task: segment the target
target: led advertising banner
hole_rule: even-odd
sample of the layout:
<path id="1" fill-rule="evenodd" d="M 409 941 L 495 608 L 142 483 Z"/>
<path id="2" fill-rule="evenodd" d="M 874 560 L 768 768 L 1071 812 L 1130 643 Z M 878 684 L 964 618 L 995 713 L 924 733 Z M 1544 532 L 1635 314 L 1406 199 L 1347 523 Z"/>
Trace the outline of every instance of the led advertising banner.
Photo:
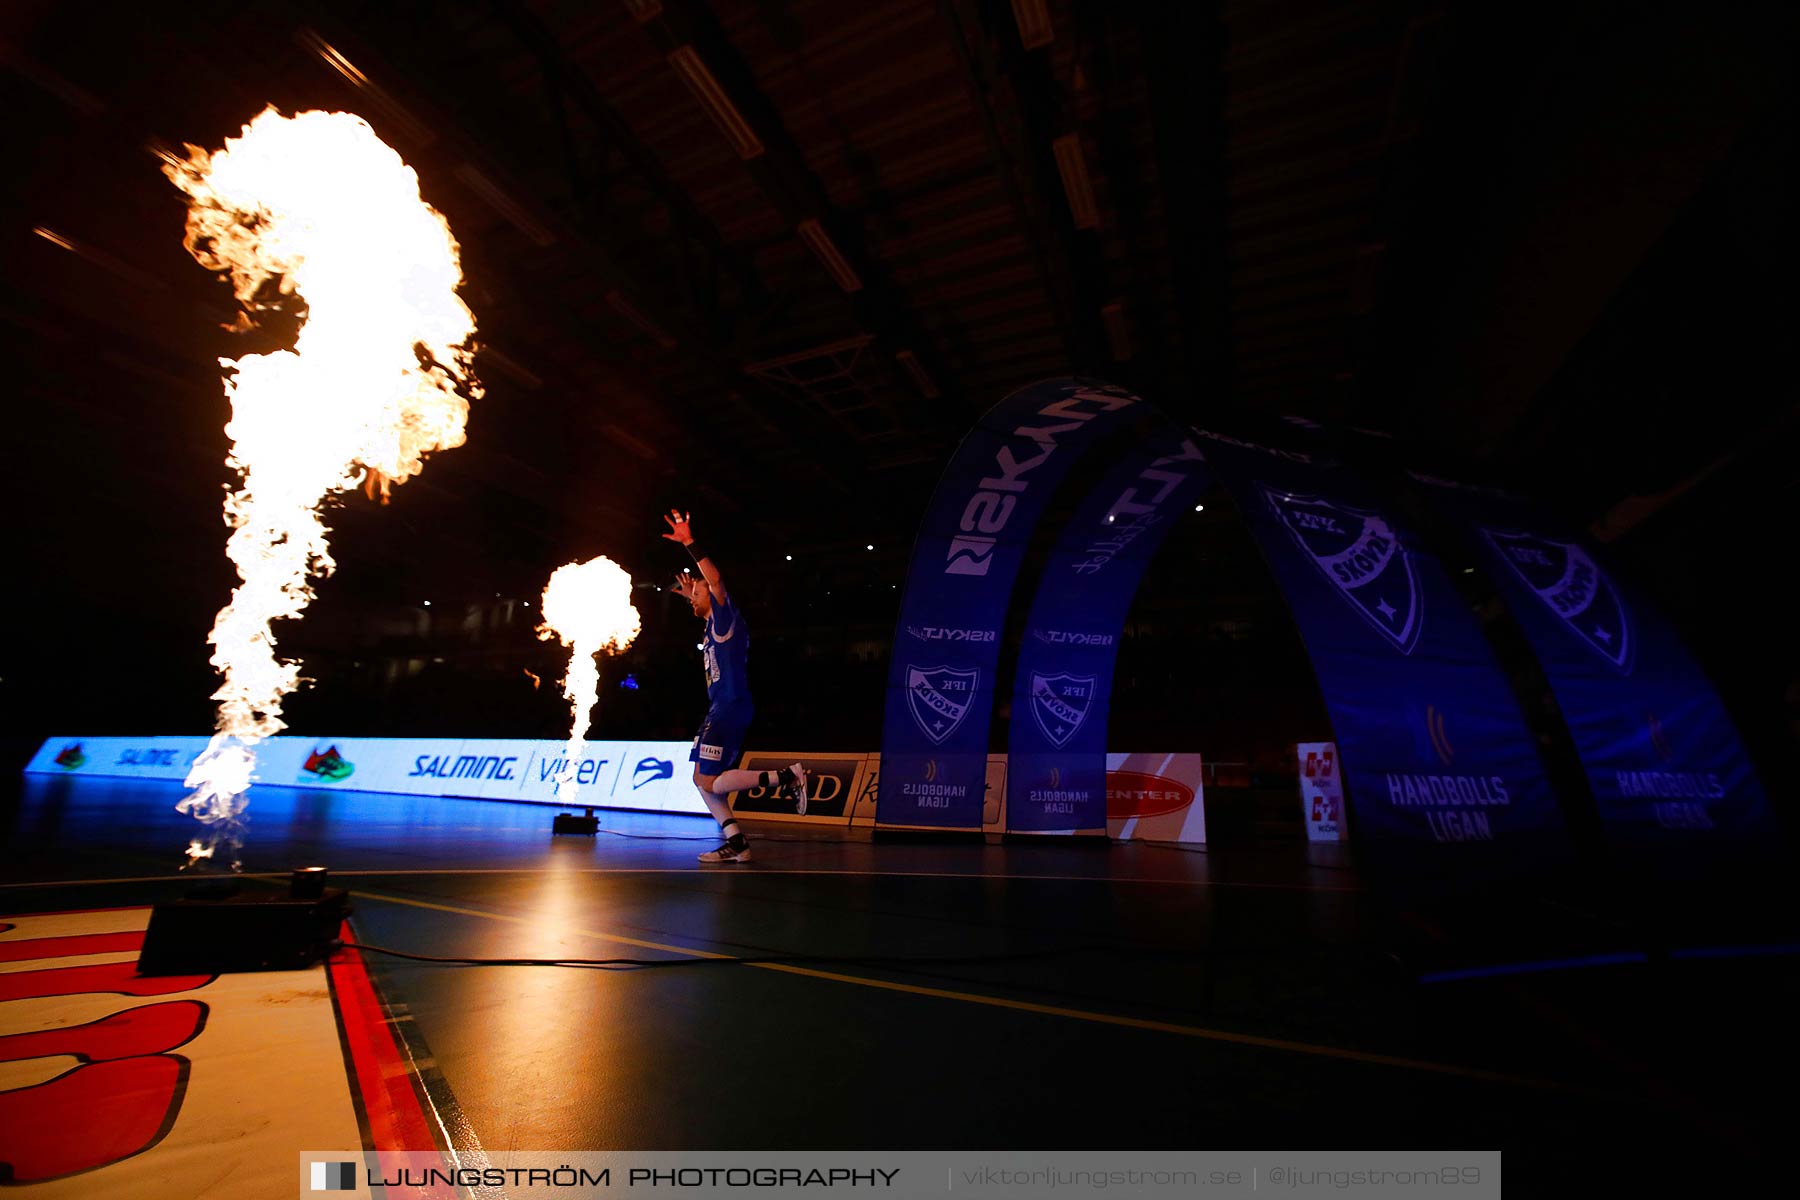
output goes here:
<path id="1" fill-rule="evenodd" d="M 1296 747 L 1302 814 L 1309 842 L 1337 842 L 1347 840 L 1343 810 L 1344 806 L 1341 777 L 1337 769 L 1336 744 L 1331 742 L 1300 742 Z"/>
<path id="2" fill-rule="evenodd" d="M 746 750 L 740 762 L 741 769 L 757 772 L 777 771 L 799 761 L 807 772 L 809 797 L 806 815 L 796 814 L 793 801 L 783 798 L 779 786 L 756 786 L 733 793 L 730 800 L 733 811 L 766 820 L 849 824 L 851 808 L 860 790 L 866 755 L 862 753 L 839 753 L 775 752 Z"/>
<path id="3" fill-rule="evenodd" d="M 279 736 L 258 744 L 255 783 L 274 786 L 556 803 L 555 781 L 566 761 L 562 741 L 404 738 L 396 739 Z M 692 782 L 688 742 L 589 741 L 577 766 L 575 805 L 703 814 L 707 812 Z M 66 737 L 48 739 L 25 769 L 35 774 L 184 780 L 193 760 L 209 744 L 207 737 Z"/>
<path id="4" fill-rule="evenodd" d="M 1107 753 L 1107 808 L 1106 831 L 1114 839 L 1201 843 L 1206 840 L 1201 756 L 1197 753 L 1113 753 Z M 1007 755 L 989 755 L 983 816 L 983 832 L 1004 833 L 1006 822 L 1005 790 L 1008 772 Z M 873 826 L 877 821 L 881 755 L 868 755 L 851 804 L 852 825 Z"/>
<path id="5" fill-rule="evenodd" d="M 851 824 L 859 826 L 880 826 L 890 829 L 938 828 L 934 826 L 915 827 L 895 824 L 888 819 L 880 800 L 882 755 L 875 753 L 865 756 L 864 771 L 860 777 L 851 807 Z M 1006 764 L 1007 756 L 1001 752 L 985 755 L 979 814 L 981 832 L 997 834 L 1004 833 Z"/>
<path id="6" fill-rule="evenodd" d="M 1307 457 L 1206 434 L 1200 444 L 1208 462 L 1226 483 L 1284 594 L 1309 652 L 1336 737 L 1343 785 L 1356 822 L 1359 842 L 1379 866 L 1449 878 L 1471 878 L 1528 869 L 1569 853 L 1561 813 L 1520 708 L 1472 613 L 1441 567 L 1387 501 L 1348 473 Z"/>
<path id="7" fill-rule="evenodd" d="M 1763 788 L 1720 698 L 1669 625 L 1642 595 L 1608 569 L 1598 551 L 1581 536 L 1519 497 L 1415 474 L 1435 501 L 1454 510 L 1544 671 L 1582 763 L 1606 836 L 1623 847 L 1671 850 L 1726 844 L 1744 846 L 1776 831 Z"/>
<path id="8" fill-rule="evenodd" d="M 994 703 L 1000 639 L 1015 580 L 1031 534 L 1063 477 L 1085 451 L 1131 416 L 1142 402 L 1131 393 L 1098 381 L 1067 378 L 1040 382 L 1013 393 L 989 411 L 957 448 L 927 507 L 914 548 L 893 645 L 881 748 L 887 780 L 881 790 L 880 823 L 921 827 L 973 829 L 981 828 L 989 733 Z"/>
<path id="9" fill-rule="evenodd" d="M 1202 459 L 1191 438 L 1173 429 L 1120 457 L 1085 498 L 1052 547 L 1026 621 L 1016 674 L 1009 736 L 1007 810 L 1008 830 L 1025 832 L 1100 831 L 1107 829 L 1107 731 L 1118 643 L 1140 581 L 1176 518 L 1189 511 L 1207 481 Z"/>
<path id="10" fill-rule="evenodd" d="M 1113 839 L 1197 843 L 1206 842 L 1202 755 L 1195 753 L 1110 753 L 1106 755 L 1107 831 Z"/>
<path id="11" fill-rule="evenodd" d="M 555 803 L 553 782 L 561 766 L 563 742 L 466 739 L 305 738 L 282 735 L 258 745 L 258 786 Z M 1114 753 L 1107 754 L 1107 829 L 1114 838 L 1186 842 L 1206 840 L 1199 753 Z M 614 742 L 587 742 L 577 777 L 582 781 L 575 805 L 709 815 L 692 784 L 687 742 Z M 881 755 L 856 752 L 769 752 L 749 750 L 738 765 L 751 770 L 773 770 L 799 760 L 810 771 L 813 795 L 803 818 L 771 788 L 734 793 L 733 809 L 755 819 L 869 826 L 876 824 Z M 47 739 L 24 770 L 40 776 L 163 779 L 177 796 L 192 760 L 208 745 L 206 736 L 184 737 L 64 737 Z M 980 816 L 986 832 L 1005 831 L 1007 755 L 986 755 Z"/>

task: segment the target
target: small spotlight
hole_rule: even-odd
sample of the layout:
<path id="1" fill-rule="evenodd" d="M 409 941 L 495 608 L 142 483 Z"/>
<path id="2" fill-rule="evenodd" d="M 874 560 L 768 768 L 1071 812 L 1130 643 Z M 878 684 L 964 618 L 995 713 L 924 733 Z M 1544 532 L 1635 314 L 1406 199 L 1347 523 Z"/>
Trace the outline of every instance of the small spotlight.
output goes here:
<path id="1" fill-rule="evenodd" d="M 1113 523 L 1115 518 L 1113 514 L 1108 514 L 1106 518 L 1107 523 Z"/>
<path id="2" fill-rule="evenodd" d="M 1463 574 L 1469 574 L 1474 573 L 1474 568 L 1470 567 L 1463 568 Z"/>
<path id="3" fill-rule="evenodd" d="M 293 871 L 290 878 L 290 898 L 300 900 L 315 900 L 323 897 L 329 870 L 324 866 L 299 867 Z"/>
<path id="4" fill-rule="evenodd" d="M 1204 512 L 1204 504 L 1197 504 L 1194 509 L 1195 513 Z"/>
<path id="5" fill-rule="evenodd" d="M 432 601 L 428 600 L 423 601 L 423 605 L 427 607 L 431 606 Z"/>
<path id="6" fill-rule="evenodd" d="M 696 650 L 703 650 L 704 646 L 704 642 L 700 643 L 696 643 Z"/>
<path id="7" fill-rule="evenodd" d="M 872 544 L 866 544 L 865 549 L 868 551 L 872 551 L 874 548 Z"/>
<path id="8" fill-rule="evenodd" d="M 785 560 L 789 562 L 793 561 L 793 556 L 790 554 L 785 556 Z"/>

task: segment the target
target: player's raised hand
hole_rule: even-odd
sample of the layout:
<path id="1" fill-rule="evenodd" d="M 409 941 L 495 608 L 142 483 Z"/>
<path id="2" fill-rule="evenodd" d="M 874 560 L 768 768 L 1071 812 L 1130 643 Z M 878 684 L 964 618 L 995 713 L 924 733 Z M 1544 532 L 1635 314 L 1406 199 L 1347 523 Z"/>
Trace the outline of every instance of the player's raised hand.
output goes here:
<path id="1" fill-rule="evenodd" d="M 670 532 L 663 534 L 664 538 L 685 546 L 691 544 L 693 540 L 689 525 L 689 514 L 672 508 L 664 518 L 670 528 Z"/>

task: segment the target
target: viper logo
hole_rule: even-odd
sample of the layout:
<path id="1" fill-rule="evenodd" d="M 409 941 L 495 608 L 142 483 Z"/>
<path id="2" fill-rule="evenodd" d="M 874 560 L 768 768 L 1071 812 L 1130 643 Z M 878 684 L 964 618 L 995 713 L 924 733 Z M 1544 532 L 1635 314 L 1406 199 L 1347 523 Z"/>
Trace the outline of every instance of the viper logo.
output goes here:
<path id="1" fill-rule="evenodd" d="M 77 742 L 65 746 L 53 761 L 58 766 L 66 770 L 75 770 L 80 768 L 88 761 L 81 743 Z"/>
<path id="2" fill-rule="evenodd" d="M 664 760 L 652 756 L 641 759 L 635 766 L 633 787 L 634 791 L 646 784 L 659 780 L 664 780 L 673 778 L 674 765 L 672 761 Z"/>

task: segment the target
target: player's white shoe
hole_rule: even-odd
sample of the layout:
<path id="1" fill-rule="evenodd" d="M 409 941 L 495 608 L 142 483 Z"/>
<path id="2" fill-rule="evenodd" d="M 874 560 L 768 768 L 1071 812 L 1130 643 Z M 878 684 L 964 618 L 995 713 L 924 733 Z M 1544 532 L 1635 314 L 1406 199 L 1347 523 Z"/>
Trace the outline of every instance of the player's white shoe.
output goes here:
<path id="1" fill-rule="evenodd" d="M 794 800 L 796 814 L 802 815 L 806 814 L 809 797 L 807 772 L 801 763 L 795 761 L 783 773 L 783 790 Z"/>
<path id="2" fill-rule="evenodd" d="M 714 850 L 698 855 L 698 861 L 705 864 L 742 863 L 751 861 L 751 852 L 748 844 L 741 850 L 733 849 L 728 841 Z"/>

